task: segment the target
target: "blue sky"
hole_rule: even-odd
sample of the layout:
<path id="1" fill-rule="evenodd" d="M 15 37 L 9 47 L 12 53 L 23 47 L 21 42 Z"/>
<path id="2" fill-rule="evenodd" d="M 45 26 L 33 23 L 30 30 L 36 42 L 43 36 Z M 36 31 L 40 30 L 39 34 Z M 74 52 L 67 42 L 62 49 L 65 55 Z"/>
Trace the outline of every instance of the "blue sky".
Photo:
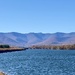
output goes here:
<path id="1" fill-rule="evenodd" d="M 15 32 L 26 33 L 33 32 L 37 33 L 39 32 L 48 33 L 63 32 L 67 33 L 71 32 L 75 32 L 75 0 L 0 0 L 0 32 Z"/>

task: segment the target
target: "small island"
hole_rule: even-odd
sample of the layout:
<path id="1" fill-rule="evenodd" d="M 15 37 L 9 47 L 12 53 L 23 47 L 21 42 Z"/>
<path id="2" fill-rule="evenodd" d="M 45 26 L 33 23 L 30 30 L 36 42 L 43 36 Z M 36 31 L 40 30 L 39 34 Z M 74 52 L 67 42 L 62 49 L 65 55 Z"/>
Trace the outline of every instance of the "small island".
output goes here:
<path id="1" fill-rule="evenodd" d="M 9 52 L 15 51 L 19 51 L 26 50 L 28 48 L 18 47 L 11 47 L 8 45 L 0 45 L 0 53 Z"/>

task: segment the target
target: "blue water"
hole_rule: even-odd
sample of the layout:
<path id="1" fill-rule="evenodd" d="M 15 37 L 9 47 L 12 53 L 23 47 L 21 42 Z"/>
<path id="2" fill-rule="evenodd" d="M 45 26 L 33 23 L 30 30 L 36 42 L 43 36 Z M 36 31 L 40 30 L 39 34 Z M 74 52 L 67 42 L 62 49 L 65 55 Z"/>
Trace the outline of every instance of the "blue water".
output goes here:
<path id="1" fill-rule="evenodd" d="M 2 71 L 6 73 L 8 75 L 75 75 L 75 51 L 73 50 L 27 50 L 23 51 L 18 51 L 14 52 L 2 53 L 0 55 L 0 71 Z"/>

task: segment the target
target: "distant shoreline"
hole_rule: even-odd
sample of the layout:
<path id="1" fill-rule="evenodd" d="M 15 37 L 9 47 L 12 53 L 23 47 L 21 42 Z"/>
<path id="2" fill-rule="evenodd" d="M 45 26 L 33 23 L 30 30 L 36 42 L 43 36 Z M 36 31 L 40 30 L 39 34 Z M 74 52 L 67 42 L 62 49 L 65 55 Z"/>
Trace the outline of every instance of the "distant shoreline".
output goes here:
<path id="1" fill-rule="evenodd" d="M 75 50 L 75 44 L 71 45 L 34 45 L 31 47 L 29 48 L 32 49 L 44 49 L 57 50 Z"/>

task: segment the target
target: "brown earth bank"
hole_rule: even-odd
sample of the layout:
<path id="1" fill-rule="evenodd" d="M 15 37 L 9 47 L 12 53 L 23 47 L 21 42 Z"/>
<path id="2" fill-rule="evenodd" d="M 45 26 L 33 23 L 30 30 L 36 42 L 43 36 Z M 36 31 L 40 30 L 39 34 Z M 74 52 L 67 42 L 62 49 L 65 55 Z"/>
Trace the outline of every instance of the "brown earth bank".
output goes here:
<path id="1" fill-rule="evenodd" d="M 20 51 L 28 49 L 26 48 L 21 48 L 15 47 L 12 47 L 8 48 L 0 48 L 0 53 L 9 52 L 16 51 Z"/>

